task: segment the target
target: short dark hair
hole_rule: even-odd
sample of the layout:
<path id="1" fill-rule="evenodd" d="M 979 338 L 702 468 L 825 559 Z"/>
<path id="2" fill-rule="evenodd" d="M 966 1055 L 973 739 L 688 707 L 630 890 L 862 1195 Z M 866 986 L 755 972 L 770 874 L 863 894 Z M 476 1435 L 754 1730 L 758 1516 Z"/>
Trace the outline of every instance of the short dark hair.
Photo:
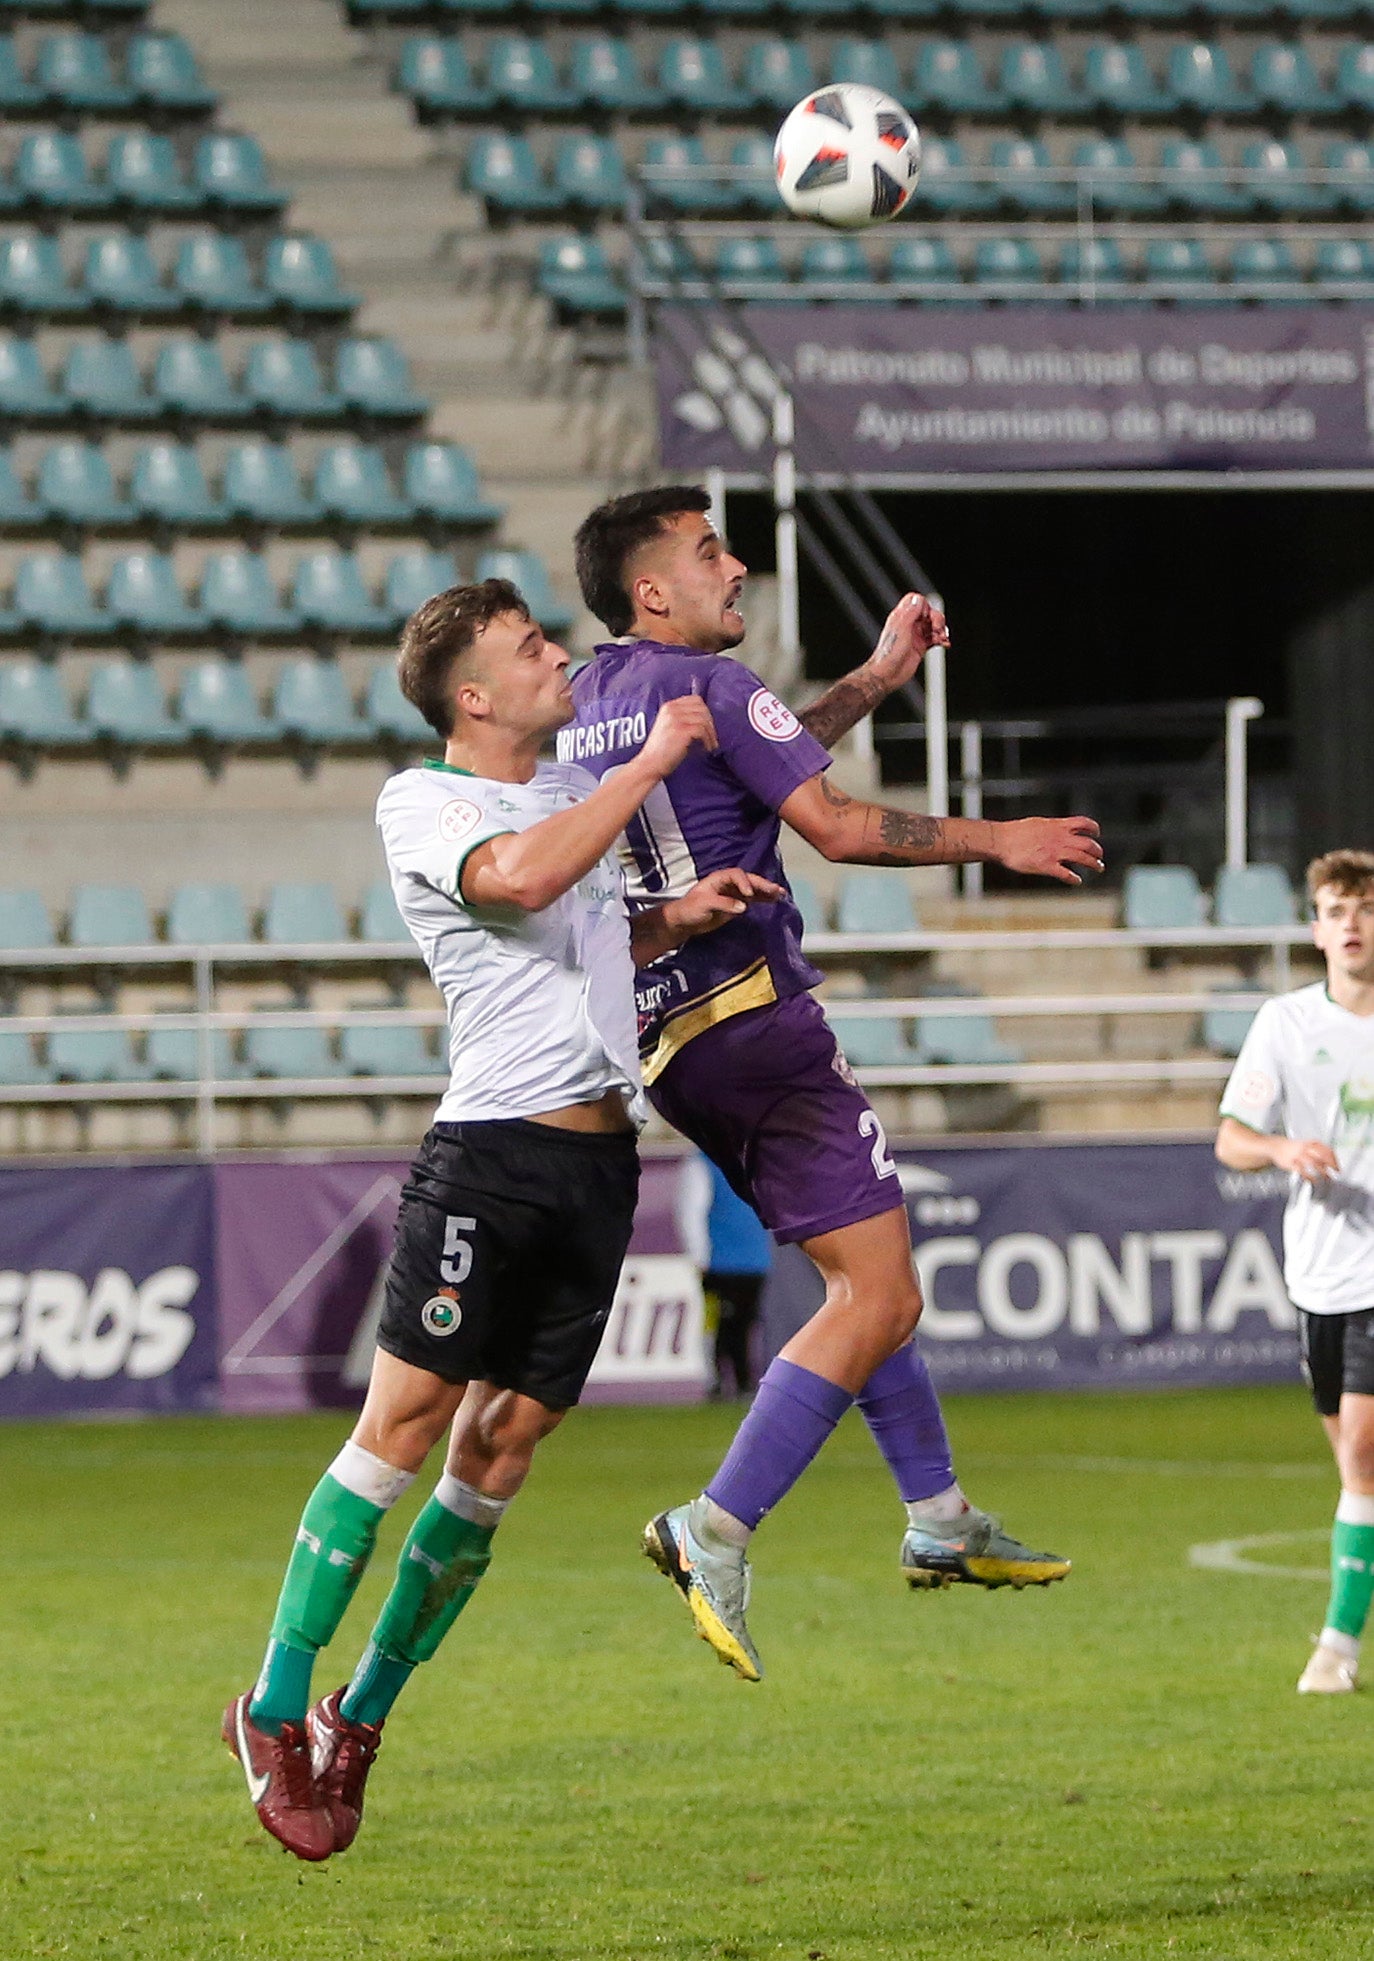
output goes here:
<path id="1" fill-rule="evenodd" d="M 706 513 L 711 507 L 710 495 L 699 485 L 660 486 L 623 495 L 600 504 L 583 522 L 575 535 L 575 563 L 581 594 L 590 612 L 615 636 L 626 634 L 633 626 L 634 610 L 624 579 L 626 563 L 640 547 L 662 532 L 668 520 L 690 512 Z"/>
<path id="2" fill-rule="evenodd" d="M 1341 896 L 1363 896 L 1374 884 L 1374 853 L 1360 849 L 1344 848 L 1330 851 L 1313 859 L 1306 869 L 1306 883 L 1308 896 L 1314 907 L 1320 890 L 1330 886 Z"/>
<path id="3" fill-rule="evenodd" d="M 459 659 L 471 649 L 479 632 L 500 616 L 512 613 L 531 620 L 530 609 L 517 587 L 506 579 L 492 578 L 475 584 L 454 586 L 427 599 L 408 619 L 401 634 L 397 665 L 401 693 L 445 740 L 453 733 L 454 718 L 451 685 L 452 670 Z"/>

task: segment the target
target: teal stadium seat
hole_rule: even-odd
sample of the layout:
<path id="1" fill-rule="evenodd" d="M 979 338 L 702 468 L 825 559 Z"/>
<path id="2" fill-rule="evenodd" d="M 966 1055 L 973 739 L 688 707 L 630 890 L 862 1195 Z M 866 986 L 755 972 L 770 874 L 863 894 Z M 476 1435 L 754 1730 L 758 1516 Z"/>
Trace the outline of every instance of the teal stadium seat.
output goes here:
<path id="1" fill-rule="evenodd" d="M 736 205 L 741 214 L 777 218 L 782 209 L 777 188 L 772 141 L 765 135 L 756 133 L 737 138 L 729 147 L 729 162 L 733 171 L 746 174 L 738 178 L 735 185 Z"/>
<path id="2" fill-rule="evenodd" d="M 514 549 L 493 549 L 480 555 L 476 569 L 476 579 L 499 578 L 509 580 L 521 593 L 532 615 L 546 631 L 555 634 L 567 631 L 574 621 L 574 612 L 555 595 L 544 561 L 534 552 Z"/>
<path id="3" fill-rule="evenodd" d="M 153 373 L 153 392 L 166 411 L 185 421 L 215 426 L 232 425 L 242 421 L 249 411 L 249 402 L 228 376 L 219 347 L 198 337 L 182 336 L 164 341 L 158 352 Z"/>
<path id="4" fill-rule="evenodd" d="M 1095 301 L 1129 298 L 1127 271 L 1120 244 L 1114 239 L 1095 236 L 1081 246 L 1077 240 L 1070 240 L 1061 247 L 1058 266 L 1059 281 L 1064 286 L 1078 288 L 1080 297 L 1086 297 L 1085 287 Z"/>
<path id="5" fill-rule="evenodd" d="M 491 92 L 503 109 L 518 115 L 539 117 L 564 113 L 580 105 L 577 94 L 562 83 L 546 44 L 524 34 L 505 34 L 492 41 L 487 50 L 486 81 Z"/>
<path id="6" fill-rule="evenodd" d="M 802 286 L 851 287 L 860 288 L 874 284 L 874 270 L 860 241 L 852 236 L 838 236 L 809 241 L 803 248 L 799 268 L 799 276 Z"/>
<path id="7" fill-rule="evenodd" d="M 828 65 L 828 79 L 873 87 L 900 101 L 905 93 L 905 86 L 896 57 L 890 45 L 884 41 L 846 38 L 835 44 Z"/>
<path id="8" fill-rule="evenodd" d="M 981 288 L 1005 289 L 1001 296 L 1015 296 L 1019 289 L 1044 283 L 1045 275 L 1037 249 L 1027 240 L 1021 238 L 1000 237 L 979 240 L 975 248 L 973 271 L 975 283 Z"/>
<path id="9" fill-rule="evenodd" d="M 129 498 L 139 516 L 171 530 L 212 531 L 223 529 L 230 518 L 225 504 L 212 494 L 196 451 L 189 445 L 163 440 L 148 444 L 137 452 L 130 479 Z"/>
<path id="10" fill-rule="evenodd" d="M 1022 1052 L 1000 1041 L 991 1017 L 983 1015 L 956 1015 L 934 1013 L 918 1015 L 915 1024 L 916 1043 L 924 1058 L 934 1064 L 964 1067 L 993 1067 L 1014 1065 L 1022 1060 Z"/>
<path id="11" fill-rule="evenodd" d="M 62 395 L 50 386 L 34 342 L 24 335 L 0 334 L 0 418 L 19 421 L 27 425 L 41 424 L 64 417 L 66 410 Z"/>
<path id="12" fill-rule="evenodd" d="M 0 529 L 9 534 L 31 531 L 45 522 L 45 516 L 41 506 L 28 495 L 15 468 L 12 458 L 8 451 L 0 450 Z"/>
<path id="13" fill-rule="evenodd" d="M 273 303 L 271 295 L 256 283 L 242 240 L 224 233 L 205 231 L 184 240 L 177 253 L 171 279 L 183 307 L 210 317 L 251 319 L 267 312 Z"/>
<path id="14" fill-rule="evenodd" d="M 1196 239 L 1175 238 L 1152 240 L 1146 244 L 1144 263 L 1145 278 L 1152 285 L 1173 289 L 1172 297 L 1182 300 L 1211 299 L 1212 295 L 1205 290 L 1215 286 L 1215 276 L 1202 242 Z"/>
<path id="15" fill-rule="evenodd" d="M 542 176 L 527 138 L 502 134 L 485 134 L 474 139 L 468 151 L 464 175 L 467 189 L 485 203 L 488 218 L 494 223 L 508 216 L 534 217 L 560 209 L 561 196 Z"/>
<path id="16" fill-rule="evenodd" d="M 1338 196 L 1328 185 L 1303 181 L 1306 165 L 1302 154 L 1295 144 L 1271 138 L 1247 143 L 1242 152 L 1242 168 L 1250 175 L 1251 194 L 1264 210 L 1279 217 L 1325 216 L 1333 211 Z"/>
<path id="17" fill-rule="evenodd" d="M 1056 118 L 1082 116 L 1091 107 L 1088 95 L 1071 82 L 1059 49 L 1051 44 L 1029 41 L 1008 45 L 1002 56 L 1000 74 L 1002 92 L 1013 109 L 1037 116 Z"/>
<path id="18" fill-rule="evenodd" d="M 397 743 L 412 748 L 418 745 L 433 748 L 439 747 L 441 740 L 425 721 L 422 714 L 401 694 L 394 661 L 387 659 L 378 664 L 367 686 L 363 704 L 363 716 L 376 737 L 385 742 Z"/>
<path id="19" fill-rule="evenodd" d="M 1374 251 L 1367 240 L 1347 239 L 1323 239 L 1317 242 L 1313 271 L 1315 280 L 1340 288 L 1355 286 L 1374 286 Z"/>
<path id="20" fill-rule="evenodd" d="M 330 547 L 306 554 L 297 564 L 292 592 L 292 605 L 305 627 L 332 636 L 373 638 L 390 636 L 393 615 L 371 600 L 357 560 L 350 554 Z"/>
<path id="21" fill-rule="evenodd" d="M 1251 82 L 1254 94 L 1261 103 L 1285 116 L 1328 117 L 1340 113 L 1342 103 L 1339 95 L 1322 84 L 1311 56 L 1301 44 L 1273 41 L 1261 44 L 1254 53 L 1251 66 Z"/>
<path id="22" fill-rule="evenodd" d="M 89 725 L 72 711 L 53 664 L 23 654 L 0 660 L 0 739 L 38 748 L 78 748 L 87 746 L 93 738 Z"/>
<path id="23" fill-rule="evenodd" d="M 801 916 L 805 934 L 828 931 L 829 925 L 826 907 L 815 888 L 803 875 L 789 875 L 788 881 L 794 902 Z"/>
<path id="24" fill-rule="evenodd" d="M 1257 297 L 1278 298 L 1268 290 L 1277 287 L 1304 286 L 1303 275 L 1288 245 L 1282 239 L 1252 239 L 1232 246 L 1230 257 L 1230 275 L 1234 285 L 1257 289 Z M 1285 293 L 1282 297 L 1289 301 L 1308 301 L 1317 297 L 1308 291 Z"/>
<path id="25" fill-rule="evenodd" d="M 259 526 L 290 528 L 317 526 L 322 515 L 318 504 L 302 487 L 293 453 L 284 445 L 258 438 L 234 445 L 227 454 L 222 477 L 222 498 L 231 518 Z"/>
<path id="26" fill-rule="evenodd" d="M 161 412 L 159 401 L 146 389 L 133 351 L 127 341 L 98 336 L 77 342 L 69 352 L 61 375 L 61 389 L 72 409 L 96 422 L 133 425 L 156 420 Z"/>
<path id="27" fill-rule="evenodd" d="M 49 518 L 62 526 L 81 528 L 109 528 L 127 525 L 133 518 L 132 506 L 118 491 L 108 459 L 99 447 L 77 440 L 65 440 L 51 444 L 41 458 L 36 480 L 36 498 Z"/>
<path id="28" fill-rule="evenodd" d="M 105 184 L 94 176 L 80 141 L 73 134 L 57 131 L 45 131 L 28 136 L 21 143 L 14 168 L 14 182 L 24 205 L 65 217 L 93 216 L 108 210 L 113 199 Z"/>
<path id="29" fill-rule="evenodd" d="M 378 422 L 413 422 L 428 413 L 429 401 L 413 388 L 405 357 L 392 341 L 378 338 L 355 338 L 342 341 L 336 351 L 334 377 L 336 389 L 347 407 L 365 419 Z"/>
<path id="30" fill-rule="evenodd" d="M 32 115 L 41 111 L 46 105 L 46 91 L 25 75 L 16 52 L 13 35 L 0 33 L 0 112 L 11 116 Z"/>
<path id="31" fill-rule="evenodd" d="M 141 129 L 112 137 L 107 149 L 104 173 L 105 184 L 114 203 L 136 213 L 170 216 L 200 211 L 205 201 L 201 191 L 184 180 L 174 144 L 168 135 Z"/>
<path id="32" fill-rule="evenodd" d="M 119 557 L 111 568 L 104 595 L 106 609 L 116 626 L 143 640 L 159 641 L 200 637 L 208 625 L 201 610 L 186 600 L 178 583 L 174 562 L 168 554 L 142 549 Z"/>
<path id="33" fill-rule="evenodd" d="M 186 671 L 177 704 L 177 717 L 189 735 L 217 744 L 260 743 L 278 740 L 281 733 L 274 719 L 261 713 L 249 676 L 240 661 L 216 656 L 200 661 Z"/>
<path id="34" fill-rule="evenodd" d="M 82 282 L 89 301 L 94 307 L 121 315 L 150 319 L 170 318 L 181 310 L 181 300 L 164 284 L 147 241 L 128 232 L 114 231 L 92 240 L 86 251 Z"/>
<path id="35" fill-rule="evenodd" d="M 112 625 L 107 615 L 94 603 L 79 556 L 66 553 L 35 553 L 23 559 L 16 572 L 13 595 L 13 609 L 25 625 L 47 639 L 101 639 L 109 637 Z"/>
<path id="36" fill-rule="evenodd" d="M 1374 146 L 1366 142 L 1338 141 L 1325 146 L 1322 155 L 1322 165 L 1326 170 L 1340 173 L 1340 181 L 1332 186 L 1333 193 L 1346 211 L 1364 219 L 1374 215 Z"/>
<path id="37" fill-rule="evenodd" d="M 148 31 L 136 35 L 129 41 L 125 59 L 125 75 L 141 106 L 146 110 L 193 117 L 208 114 L 218 106 L 218 96 L 203 80 L 191 48 L 179 33 Z"/>
<path id="38" fill-rule="evenodd" d="M 1209 140 L 1170 139 L 1162 146 L 1161 163 L 1166 188 L 1173 203 L 1187 213 L 1207 217 L 1246 216 L 1252 211 L 1254 200 L 1248 184 L 1232 182 L 1216 144 Z"/>
<path id="39" fill-rule="evenodd" d="M 1283 12 L 1295 21 L 1322 25 L 1339 23 L 1359 18 L 1365 11 L 1362 0 L 1285 0 Z"/>
<path id="40" fill-rule="evenodd" d="M 92 949 L 102 949 L 152 945 L 156 938 L 144 893 L 138 887 L 126 885 L 83 884 L 74 888 L 70 906 L 67 937 L 71 946 Z"/>
<path id="41" fill-rule="evenodd" d="M 742 72 L 742 87 L 756 106 L 785 116 L 793 106 L 817 87 L 818 79 L 808 51 L 800 41 L 774 37 L 754 43 L 747 51 Z"/>
<path id="42" fill-rule="evenodd" d="M 924 1059 L 908 1042 L 901 1019 L 894 1017 L 847 1016 L 840 1012 L 827 1011 L 827 1020 L 843 1054 L 851 1066 L 861 1069 L 912 1066 Z"/>
<path id="43" fill-rule="evenodd" d="M 403 622 L 431 597 L 460 583 L 459 569 L 452 552 L 413 548 L 395 554 L 388 565 L 384 587 L 385 605 L 398 625 Z"/>
<path id="44" fill-rule="evenodd" d="M 193 1082 L 200 1078 L 201 1051 L 199 1031 L 193 1027 L 154 1027 L 145 1037 L 145 1067 L 148 1077 L 156 1081 Z M 211 1030 L 210 1057 L 211 1081 L 225 1082 L 234 1075 L 227 1030 Z"/>
<path id="45" fill-rule="evenodd" d="M 836 909 L 836 927 L 839 932 L 870 934 L 910 933 L 919 928 L 909 883 L 891 871 L 847 870 L 840 879 Z"/>
<path id="46" fill-rule="evenodd" d="M 654 202 L 682 215 L 705 217 L 729 215 L 738 209 L 740 195 L 736 186 L 710 174 L 710 161 L 699 136 L 662 136 L 651 139 L 645 149 L 646 186 Z"/>
<path id="47" fill-rule="evenodd" d="M 403 477 L 404 492 L 418 516 L 434 524 L 481 530 L 497 523 L 504 514 L 504 508 L 485 497 L 475 463 L 467 450 L 454 443 L 423 442 L 411 445 L 406 452 Z"/>
<path id="48" fill-rule="evenodd" d="M 572 86 L 584 102 L 601 112 L 621 114 L 660 114 L 665 106 L 662 89 L 643 78 L 635 50 L 626 39 L 605 34 L 583 37 L 574 47 L 571 65 Z"/>
<path id="49" fill-rule="evenodd" d="M 56 239 L 44 236 L 18 236 L 0 240 L 0 308 L 7 312 L 38 318 L 64 319 L 87 312 L 90 301 L 86 292 L 74 290 L 68 280 Z"/>
<path id="50" fill-rule="evenodd" d="M 385 458 L 377 448 L 353 442 L 334 444 L 323 450 L 316 464 L 313 489 L 315 503 L 328 519 L 351 527 L 382 528 L 412 524 L 415 514 L 408 500 L 397 493 L 388 474 Z"/>
<path id="51" fill-rule="evenodd" d="M 999 203 L 998 191 L 990 181 L 969 178 L 970 162 L 959 139 L 933 136 L 923 139 L 922 168 L 915 195 L 918 207 L 938 216 L 961 216 L 984 215 L 995 210 Z"/>
<path id="52" fill-rule="evenodd" d="M 612 268 L 601 240 L 576 234 L 571 234 L 544 241 L 540 248 L 536 279 L 539 292 L 550 301 L 559 325 L 584 317 L 616 322 L 624 317 L 627 303 L 625 291 Z"/>
<path id="53" fill-rule="evenodd" d="M 474 78 L 463 46 L 457 39 L 426 36 L 410 36 L 403 45 L 396 73 L 397 88 L 411 99 L 422 122 L 490 114 L 495 104 L 491 89 Z"/>
<path id="54" fill-rule="evenodd" d="M 249 1024 L 244 1037 L 244 1073 L 251 1077 L 286 1080 L 306 1080 L 334 1077 L 340 1072 L 329 1048 L 326 1030 L 318 1027 L 262 1027 Z"/>
<path id="55" fill-rule="evenodd" d="M 1096 136 L 1082 140 L 1074 149 L 1073 160 L 1075 168 L 1089 178 L 1094 208 L 1111 217 L 1144 218 L 1159 216 L 1167 207 L 1167 193 L 1160 184 L 1137 180 L 1138 160 L 1126 140 Z"/>
<path id="56" fill-rule="evenodd" d="M 1214 919 L 1219 926 L 1235 929 L 1261 928 L 1292 925 L 1298 920 L 1298 907 L 1293 889 L 1283 868 L 1277 864 L 1256 863 L 1237 867 L 1225 866 L 1218 871 L 1214 895 Z"/>
<path id="57" fill-rule="evenodd" d="M 1072 183 L 1051 175 L 1054 165 L 1044 142 L 1024 138 L 995 140 L 991 148 L 990 162 L 1003 198 L 1016 212 L 1034 216 L 1064 215 L 1076 210 L 1077 194 Z"/>
<path id="58" fill-rule="evenodd" d="M 1205 921 L 1205 901 L 1195 874 L 1186 866 L 1133 866 L 1127 871 L 1123 888 L 1123 923 L 1128 929 L 1161 931 L 1194 928 Z"/>
<path id="59" fill-rule="evenodd" d="M 1257 106 L 1253 95 L 1236 80 L 1227 51 L 1221 45 L 1195 41 L 1176 46 L 1170 53 L 1168 65 L 1168 83 L 1181 106 L 1203 117 L 1245 117 L 1253 115 Z"/>
<path id="60" fill-rule="evenodd" d="M 327 944 L 336 945 L 347 941 L 349 937 L 337 896 L 329 885 L 310 882 L 277 882 L 269 888 L 264 910 L 262 937 L 266 943 L 274 945 Z"/>
<path id="61" fill-rule="evenodd" d="M 308 341 L 297 339 L 276 339 L 259 343 L 251 349 L 244 369 L 243 386 L 248 402 L 271 418 L 300 423 L 334 423 L 343 417 L 345 405 L 340 393 L 326 384 L 313 349 Z"/>
<path id="62" fill-rule="evenodd" d="M 759 297 L 757 289 L 763 289 L 763 297 L 770 297 L 789 286 L 789 277 L 775 241 L 769 236 L 744 235 L 718 240 L 715 248 L 713 272 L 717 283 L 733 297 Z"/>
<path id="63" fill-rule="evenodd" d="M 343 1073 L 363 1077 L 433 1077 L 440 1067 L 427 1043 L 425 1030 L 415 1026 L 358 1025 L 345 1023 L 340 1030 L 340 1060 Z"/>
<path id="64" fill-rule="evenodd" d="M 1005 114 L 1009 106 L 1001 92 L 989 87 L 974 49 L 967 41 L 931 40 L 922 45 L 916 64 L 911 94 L 912 105 L 919 111 L 933 110 L 952 116 L 984 116 Z"/>
<path id="65" fill-rule="evenodd" d="M 882 23 L 898 26 L 914 24 L 925 25 L 935 20 L 941 12 L 941 0 L 870 0 L 869 11 L 877 16 Z M 898 95 L 897 100 L 903 100 L 903 95 Z M 843 8 L 835 10 L 844 13 Z"/>
<path id="66" fill-rule="evenodd" d="M 288 312 L 312 320 L 343 320 L 360 304 L 360 296 L 341 287 L 331 249 L 323 239 L 307 235 L 283 235 L 269 241 L 264 264 L 264 286 L 271 300 Z"/>
<path id="67" fill-rule="evenodd" d="M 964 287 L 957 263 L 947 242 L 941 236 L 907 236 L 897 237 L 889 250 L 888 279 L 895 285 L 910 283 L 933 289 L 927 296 L 942 302 L 961 301 L 971 297 Z"/>
<path id="68" fill-rule="evenodd" d="M 205 567 L 198 596 L 200 607 L 210 622 L 241 638 L 273 640 L 295 636 L 301 625 L 297 614 L 281 600 L 264 557 L 241 547 L 211 555 Z"/>
<path id="69" fill-rule="evenodd" d="M 81 1085 L 142 1081 L 145 1073 L 134 1057 L 129 1033 L 123 1029 L 81 1030 L 60 1029 L 48 1035 L 48 1067 L 52 1080 Z"/>
<path id="70" fill-rule="evenodd" d="M 1193 11 L 1192 0 L 1123 0 L 1121 10 L 1129 27 L 1134 28 L 1140 25 L 1165 26 L 1180 26 Z"/>
<path id="71" fill-rule="evenodd" d="M 235 885 L 224 883 L 189 883 L 176 886 L 170 897 L 166 922 L 166 936 L 169 943 L 180 946 L 234 945 L 248 943 L 252 937 L 248 910 L 241 892 Z"/>
<path id="72" fill-rule="evenodd" d="M 1202 1020 L 1202 1044 L 1213 1054 L 1224 1057 L 1237 1056 L 1263 999 L 1263 990 L 1246 985 L 1243 991 L 1255 991 L 1256 1003 L 1254 1009 L 1211 1007 L 1205 1010 Z M 1242 991 L 1234 986 L 1226 989 L 1214 988 L 1211 992 L 1233 992 Z"/>
<path id="73" fill-rule="evenodd" d="M 98 35 L 73 30 L 51 33 L 41 41 L 34 67 L 34 80 L 50 103 L 62 110 L 84 113 L 124 114 L 136 106 L 134 88 L 115 76 L 105 41 Z"/>
<path id="74" fill-rule="evenodd" d="M 0 1030 L 0 1082 L 11 1089 L 50 1083 L 53 1078 L 46 1064 L 38 1059 L 32 1040 L 28 1035 L 9 1030 Z"/>
<path id="75" fill-rule="evenodd" d="M 1336 90 L 1346 107 L 1365 116 L 1374 114 L 1374 42 L 1344 47 L 1338 59 L 1336 74 Z"/>
<path id="76" fill-rule="evenodd" d="M 181 743 L 185 734 L 169 715 L 157 676 L 149 664 L 121 657 L 100 663 L 92 674 L 86 702 L 86 716 L 96 735 L 126 747 L 168 747 Z"/>
<path id="77" fill-rule="evenodd" d="M 47 905 L 40 893 L 31 889 L 13 889 L 0 892 L 0 948 L 6 951 L 33 951 L 51 948 L 56 942 L 56 936 Z"/>
<path id="78" fill-rule="evenodd" d="M 250 135 L 214 131 L 198 140 L 192 167 L 193 197 L 213 208 L 230 214 L 277 215 L 289 202 L 289 192 L 272 182 L 259 141 Z"/>
<path id="79" fill-rule="evenodd" d="M 750 106 L 750 95 L 730 78 L 721 46 L 713 40 L 702 37 L 681 37 L 668 43 L 660 57 L 658 79 L 665 97 L 671 107 L 698 115 L 713 116 L 742 112 Z"/>
<path id="80" fill-rule="evenodd" d="M 582 134 L 564 136 L 554 154 L 552 181 L 568 209 L 591 214 L 621 213 L 625 208 L 630 190 L 620 149 L 613 138 Z"/>
<path id="81" fill-rule="evenodd" d="M 408 943 L 410 937 L 399 912 L 389 880 L 379 879 L 370 884 L 364 894 L 359 916 L 359 937 L 363 942 L 374 945 L 392 945 Z M 434 732 L 426 731 L 432 741 Z"/>
<path id="82" fill-rule="evenodd" d="M 1175 115 L 1181 105 L 1173 91 L 1160 86 L 1142 50 L 1132 42 L 1109 41 L 1095 44 L 1087 50 L 1084 67 L 1084 88 L 1101 110 L 1112 116 L 1139 118 L 1156 118 Z"/>

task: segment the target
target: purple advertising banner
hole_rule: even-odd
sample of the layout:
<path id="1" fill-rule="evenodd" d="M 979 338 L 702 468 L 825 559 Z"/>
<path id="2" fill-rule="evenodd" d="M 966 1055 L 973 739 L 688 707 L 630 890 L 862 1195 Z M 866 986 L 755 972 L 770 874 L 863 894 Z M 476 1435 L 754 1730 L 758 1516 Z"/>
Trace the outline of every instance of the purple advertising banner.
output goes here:
<path id="1" fill-rule="evenodd" d="M 217 1373 L 211 1172 L 199 1166 L 74 1167 L 64 1169 L 15 1167 L 0 1171 L 0 1417 L 173 1411 L 215 1406 Z"/>
<path id="2" fill-rule="evenodd" d="M 871 478 L 990 472 L 1207 470 L 1354 470 L 1374 468 L 1374 308 L 1319 305 L 1216 310 L 1113 306 L 1094 312 L 1024 306 L 957 310 L 907 305 L 749 306 L 728 326 L 714 309 L 678 305 L 659 309 L 655 343 L 662 461 L 668 471 L 698 476 L 713 467 L 740 474 L 768 469 L 772 453 L 772 396 L 783 386 L 795 401 L 797 466 L 803 473 Z"/>

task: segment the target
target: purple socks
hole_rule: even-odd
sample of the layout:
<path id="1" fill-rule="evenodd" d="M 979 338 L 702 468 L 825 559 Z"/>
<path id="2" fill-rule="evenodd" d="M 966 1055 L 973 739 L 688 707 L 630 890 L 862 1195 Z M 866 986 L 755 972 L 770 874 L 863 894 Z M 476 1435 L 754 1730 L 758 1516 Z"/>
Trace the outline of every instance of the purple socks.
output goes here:
<path id="1" fill-rule="evenodd" d="M 706 1488 L 706 1497 L 752 1531 L 802 1475 L 853 1400 L 849 1392 L 810 1371 L 779 1358 L 767 1368 L 754 1399 L 718 1472 Z"/>
<path id="2" fill-rule="evenodd" d="M 875 1440 L 892 1473 L 904 1503 L 925 1499 L 947 1490 L 955 1481 L 949 1442 L 939 1404 L 926 1364 L 911 1343 L 899 1350 L 875 1370 L 855 1399 Z"/>

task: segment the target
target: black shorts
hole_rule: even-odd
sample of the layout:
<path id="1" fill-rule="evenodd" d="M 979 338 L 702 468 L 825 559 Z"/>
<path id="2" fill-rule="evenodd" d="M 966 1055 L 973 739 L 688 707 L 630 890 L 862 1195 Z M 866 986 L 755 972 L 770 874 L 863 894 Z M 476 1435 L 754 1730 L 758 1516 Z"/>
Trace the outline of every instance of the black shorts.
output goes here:
<path id="1" fill-rule="evenodd" d="M 606 1324 L 629 1242 L 638 1192 L 638 1155 L 634 1135 L 572 1132 L 522 1119 L 437 1126 L 426 1135 L 402 1195 L 378 1336 L 380 1349 L 452 1383 L 480 1380 L 517 1391 L 557 1410 L 577 1403 Z"/>
<path id="2" fill-rule="evenodd" d="M 1302 1365 L 1318 1413 L 1323 1416 L 1338 1415 L 1342 1393 L 1374 1395 L 1374 1309 L 1328 1314 L 1316 1314 L 1297 1309 Z"/>

